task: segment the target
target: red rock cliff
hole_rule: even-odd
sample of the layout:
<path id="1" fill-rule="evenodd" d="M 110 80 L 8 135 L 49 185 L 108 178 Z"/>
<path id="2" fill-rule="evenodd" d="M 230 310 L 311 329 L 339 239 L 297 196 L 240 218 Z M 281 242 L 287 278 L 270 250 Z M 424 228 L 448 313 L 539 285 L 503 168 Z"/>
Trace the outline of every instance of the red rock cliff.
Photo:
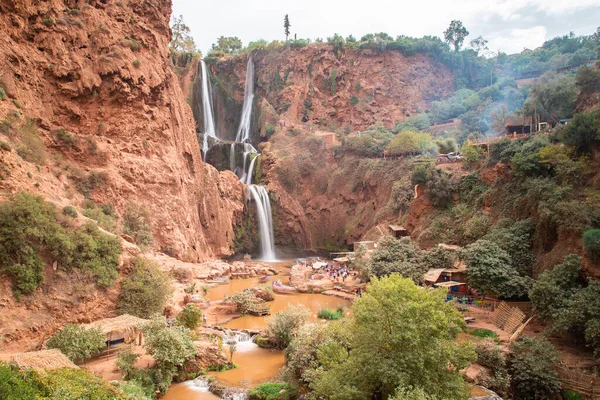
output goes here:
<path id="1" fill-rule="evenodd" d="M 154 247 L 180 258 L 196 261 L 230 255 L 235 221 L 243 210 L 244 188 L 232 173 L 218 171 L 203 162 L 195 133 L 195 123 L 170 63 L 168 52 L 171 0 L 114 1 L 110 0 L 52 0 L 41 2 L 33 0 L 3 0 L 0 4 L 0 84 L 10 98 L 0 102 L 0 119 L 17 125 L 29 118 L 36 122 L 39 134 L 49 156 L 43 164 L 24 162 L 14 150 L 0 152 L 4 180 L 0 180 L 0 195 L 3 199 L 12 192 L 21 189 L 40 194 L 57 204 L 82 206 L 84 196 L 76 190 L 73 175 L 86 176 L 91 173 L 102 177 L 101 182 L 92 187 L 90 198 L 97 203 L 112 203 L 121 215 L 127 203 L 143 204 L 151 213 Z M 65 143 L 55 135 L 59 129 L 71 133 L 74 143 Z"/>

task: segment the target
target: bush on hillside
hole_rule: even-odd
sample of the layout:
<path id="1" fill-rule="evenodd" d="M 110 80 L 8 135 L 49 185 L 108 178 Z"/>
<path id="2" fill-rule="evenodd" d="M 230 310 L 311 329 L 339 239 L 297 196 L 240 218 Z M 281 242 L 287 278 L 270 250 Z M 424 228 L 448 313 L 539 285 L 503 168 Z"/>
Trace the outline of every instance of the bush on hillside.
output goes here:
<path id="1" fill-rule="evenodd" d="M 38 164 L 44 164 L 47 157 L 45 146 L 41 139 L 35 122 L 28 118 L 22 127 L 18 129 L 17 134 L 20 140 L 20 143 L 16 150 L 19 156 L 26 161 Z"/>
<path id="2" fill-rule="evenodd" d="M 445 171 L 433 169 L 435 170 L 431 170 L 426 182 L 428 190 L 428 194 L 434 206 L 442 208 L 450 206 L 452 199 L 454 188 L 449 176 Z"/>
<path id="3" fill-rule="evenodd" d="M 596 261 L 600 261 L 600 229 L 592 229 L 587 231 L 583 235 L 583 240 L 584 248 L 586 253 L 592 260 Z"/>
<path id="4" fill-rule="evenodd" d="M 600 109 L 596 109 L 594 110 L 586 111 L 575 114 L 572 121 L 561 131 L 561 138 L 564 143 L 575 148 L 577 154 L 591 153 L 593 146 L 597 145 L 597 144 L 600 139 Z"/>
<path id="5" fill-rule="evenodd" d="M 51 336 L 47 343 L 47 347 L 51 349 L 55 348 L 60 350 L 64 354 L 72 361 L 77 361 L 84 362 L 92 356 L 98 353 L 105 345 L 106 336 L 98 329 L 86 329 L 85 327 L 73 324 L 67 324 L 60 331 Z"/>
<path id="6" fill-rule="evenodd" d="M 118 217 L 116 213 L 112 204 L 103 204 L 98 206 L 92 201 L 88 199 L 84 203 L 84 208 L 83 215 L 96 221 L 100 227 L 110 232 L 116 233 L 117 229 L 117 221 Z"/>
<path id="7" fill-rule="evenodd" d="M 63 214 L 69 216 L 73 218 L 77 218 L 78 214 L 76 209 L 74 206 L 68 205 L 70 206 L 65 206 L 63 209 Z"/>
<path id="8" fill-rule="evenodd" d="M 153 244 L 153 238 L 151 228 L 150 213 L 143 205 L 131 202 L 126 205 L 123 217 L 123 232 L 133 238 L 136 244 L 146 246 Z"/>
<path id="9" fill-rule="evenodd" d="M 512 261 L 508 253 L 492 242 L 481 239 L 463 249 L 460 256 L 466 265 L 468 282 L 471 287 L 484 294 L 491 294 L 502 297 L 520 297 L 527 294 L 531 281 L 529 277 L 521 275 L 512 265 Z"/>
<path id="10" fill-rule="evenodd" d="M 127 277 L 122 280 L 119 304 L 117 309 L 120 314 L 130 314 L 142 318 L 148 318 L 154 315 L 162 312 L 168 296 L 171 291 L 170 280 L 167 274 L 160 270 L 159 266 L 155 263 L 145 258 L 138 257 L 131 261 L 131 268 Z"/>
<path id="11" fill-rule="evenodd" d="M 519 340 L 511 342 L 509 356 L 507 362 L 508 371 L 511 377 L 511 385 L 510 389 L 513 399 L 518 400 L 541 399 L 551 399 L 559 393 L 561 386 L 556 369 L 560 359 L 558 353 L 554 347 L 547 339 L 543 338 L 524 337 Z"/>
<path id="12" fill-rule="evenodd" d="M 561 264 L 555 266 L 553 269 L 545 271 L 539 275 L 538 279 L 534 281 L 529 294 L 534 309 L 544 318 L 552 318 L 558 316 L 563 309 L 567 306 L 569 300 L 579 288 L 578 278 L 582 260 L 577 256 L 572 254 L 567 256 Z"/>
<path id="13" fill-rule="evenodd" d="M 176 317 L 178 324 L 192 330 L 196 329 L 200 324 L 202 320 L 202 311 L 198 307 L 191 303 L 188 303 Z"/>
<path id="14" fill-rule="evenodd" d="M 265 333 L 267 337 L 274 345 L 277 349 L 285 349 L 292 341 L 296 336 L 298 331 L 302 325 L 304 325 L 310 316 L 310 311 L 305 305 L 299 305 L 295 306 L 290 304 L 287 308 L 276 313 L 269 321 Z"/>
<path id="15" fill-rule="evenodd" d="M 46 203 L 43 198 L 20 192 L 16 194 L 9 200 L 0 204 L 0 263 L 3 272 L 9 275 L 13 281 L 13 289 L 16 295 L 33 293 L 44 281 L 44 261 L 41 256 L 43 254 L 58 262 L 59 268 L 69 270 L 77 269 L 88 273 L 93 276 L 97 284 L 104 287 L 112 285 L 117 276 L 118 260 L 121 250 L 119 239 L 101 234 L 96 226 L 87 224 L 75 231 L 68 230 L 58 222 L 56 210 L 50 203 Z"/>

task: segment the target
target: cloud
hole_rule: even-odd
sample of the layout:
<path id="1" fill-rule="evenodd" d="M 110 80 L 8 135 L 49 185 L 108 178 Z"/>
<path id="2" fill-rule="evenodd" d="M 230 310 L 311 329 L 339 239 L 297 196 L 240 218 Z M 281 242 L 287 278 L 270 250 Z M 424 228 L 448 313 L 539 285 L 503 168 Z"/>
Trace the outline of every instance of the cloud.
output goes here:
<path id="1" fill-rule="evenodd" d="M 580 35 L 593 33 L 600 22 L 600 7 L 597 0 L 424 0 L 413 2 L 390 0 L 371 0 L 367 2 L 356 0 L 346 0 L 342 3 L 322 0 L 305 0 L 301 2 L 288 0 L 222 0 L 209 2 L 194 0 L 173 0 L 175 15 L 182 14 L 200 48 L 206 52 L 220 35 L 240 37 L 244 43 L 259 39 L 271 40 L 276 39 L 283 40 L 283 16 L 289 13 L 292 26 L 292 35 L 297 34 L 299 38 L 325 38 L 336 33 L 358 37 L 370 32 L 386 32 L 393 36 L 404 35 L 419 37 L 426 35 L 441 36 L 452 19 L 460 19 L 471 33 L 466 42 L 480 35 L 489 40 L 491 51 L 501 50 L 509 53 L 521 51 L 525 47 L 538 47 L 546 40 L 573 30 Z"/>

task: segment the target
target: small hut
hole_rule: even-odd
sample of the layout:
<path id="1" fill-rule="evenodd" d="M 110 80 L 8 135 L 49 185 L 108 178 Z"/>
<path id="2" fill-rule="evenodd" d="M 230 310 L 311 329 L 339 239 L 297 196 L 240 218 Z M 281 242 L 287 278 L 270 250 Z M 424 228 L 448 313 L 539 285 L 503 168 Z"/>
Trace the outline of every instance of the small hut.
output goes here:
<path id="1" fill-rule="evenodd" d="M 49 349 L 51 350 L 46 350 L 22 353 L 18 353 L 12 357 L 12 361 L 21 369 L 51 370 L 61 368 L 79 368 L 58 349 Z"/>
<path id="2" fill-rule="evenodd" d="M 103 319 L 84 325 L 85 328 L 90 329 L 99 329 L 102 333 L 106 335 L 107 352 L 110 352 L 110 347 L 120 343 L 134 343 L 138 345 L 143 345 L 143 334 L 141 330 L 142 326 L 149 322 L 148 320 L 126 314 L 116 317 Z"/>
<path id="3" fill-rule="evenodd" d="M 389 228 L 395 238 L 400 239 L 398 238 L 410 236 L 410 234 L 407 229 L 401 226 L 395 225 L 389 225 Z"/>

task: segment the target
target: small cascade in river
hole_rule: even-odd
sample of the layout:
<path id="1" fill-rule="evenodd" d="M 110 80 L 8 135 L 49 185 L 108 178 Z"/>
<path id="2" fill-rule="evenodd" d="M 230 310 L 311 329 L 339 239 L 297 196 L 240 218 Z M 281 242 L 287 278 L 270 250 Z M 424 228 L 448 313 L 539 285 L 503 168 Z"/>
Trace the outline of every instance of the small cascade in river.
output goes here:
<path id="1" fill-rule="evenodd" d="M 183 384 L 191 390 L 198 392 L 209 392 L 209 382 L 206 376 L 200 376 L 193 380 L 189 381 L 187 381 Z"/>
<path id="2" fill-rule="evenodd" d="M 241 118 L 235 141 L 241 143 L 250 141 L 250 132 L 254 92 L 254 64 L 251 57 L 249 59 L 247 65 L 244 98 Z"/>
<path id="3" fill-rule="evenodd" d="M 202 96 L 203 116 L 204 124 L 203 147 L 202 149 L 203 153 L 203 158 L 206 158 L 206 154 L 209 148 L 208 145 L 208 136 L 217 139 L 212 102 L 212 89 L 208 75 L 207 67 L 204 61 L 201 59 L 202 81 Z"/>
<path id="4" fill-rule="evenodd" d="M 245 332 L 233 332 L 228 330 L 223 332 L 222 340 L 224 345 L 232 343 L 236 343 L 236 352 L 242 352 L 249 351 L 257 348 L 258 346 L 254 341 L 254 335 L 251 335 Z"/>

